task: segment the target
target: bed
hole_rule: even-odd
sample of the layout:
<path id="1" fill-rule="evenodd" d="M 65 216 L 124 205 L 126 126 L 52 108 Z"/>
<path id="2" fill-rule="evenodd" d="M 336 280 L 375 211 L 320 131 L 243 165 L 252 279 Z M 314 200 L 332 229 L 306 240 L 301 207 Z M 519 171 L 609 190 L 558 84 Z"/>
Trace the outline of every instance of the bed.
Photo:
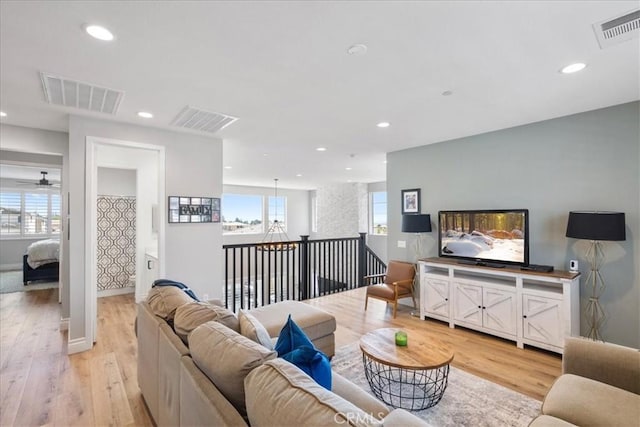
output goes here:
<path id="1" fill-rule="evenodd" d="M 60 244 L 58 240 L 54 239 L 48 239 L 35 242 L 29 245 L 27 252 L 23 257 L 23 283 L 25 286 L 30 282 L 40 280 L 59 281 L 59 250 Z"/>

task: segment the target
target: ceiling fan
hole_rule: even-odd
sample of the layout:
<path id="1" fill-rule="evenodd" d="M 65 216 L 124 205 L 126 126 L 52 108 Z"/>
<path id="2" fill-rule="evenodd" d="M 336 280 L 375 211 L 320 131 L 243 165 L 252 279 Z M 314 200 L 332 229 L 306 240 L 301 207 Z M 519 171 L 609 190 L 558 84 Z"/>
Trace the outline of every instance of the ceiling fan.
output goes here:
<path id="1" fill-rule="evenodd" d="M 40 187 L 59 187 L 59 184 L 55 184 L 49 181 L 45 176 L 49 173 L 45 171 L 41 171 L 42 177 L 40 180 L 36 181 L 16 181 L 20 184 L 24 184 L 33 185 Z"/>

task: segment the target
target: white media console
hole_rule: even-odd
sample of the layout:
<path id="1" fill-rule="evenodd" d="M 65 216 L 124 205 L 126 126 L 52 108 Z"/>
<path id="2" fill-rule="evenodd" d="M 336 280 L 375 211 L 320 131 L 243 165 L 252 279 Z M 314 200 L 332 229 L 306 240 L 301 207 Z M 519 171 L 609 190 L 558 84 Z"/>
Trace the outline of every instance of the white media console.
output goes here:
<path id="1" fill-rule="evenodd" d="M 451 329 L 458 325 L 515 341 L 520 349 L 526 344 L 562 354 L 565 336 L 579 336 L 579 274 L 562 271 L 547 273 L 521 270 L 517 267 L 495 268 L 460 264 L 456 260 L 444 258 L 419 259 L 420 283 L 420 314 L 422 319 L 428 317 L 448 322 Z"/>

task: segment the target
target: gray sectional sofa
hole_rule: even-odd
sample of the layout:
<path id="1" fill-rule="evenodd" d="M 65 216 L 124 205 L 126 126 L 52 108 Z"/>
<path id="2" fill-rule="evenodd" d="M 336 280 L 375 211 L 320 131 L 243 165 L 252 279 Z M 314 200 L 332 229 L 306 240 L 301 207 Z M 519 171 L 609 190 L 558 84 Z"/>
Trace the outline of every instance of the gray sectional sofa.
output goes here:
<path id="1" fill-rule="evenodd" d="M 332 375 L 332 391 L 326 390 L 293 364 L 278 358 L 275 351 L 239 333 L 234 319 L 216 307 L 218 318 L 197 325 L 194 314 L 213 307 L 195 302 L 170 288 L 153 289 L 148 300 L 137 305 L 138 361 L 138 381 L 144 399 L 157 426 L 180 426 L 213 425 L 217 426 L 356 425 L 418 426 L 426 424 L 410 413 L 399 409 L 391 411 L 381 402 L 336 373 Z M 285 301 L 249 311 L 274 340 L 289 315 L 305 332 L 316 346 L 330 357 L 334 354 L 335 319 L 321 310 L 300 302 Z"/>

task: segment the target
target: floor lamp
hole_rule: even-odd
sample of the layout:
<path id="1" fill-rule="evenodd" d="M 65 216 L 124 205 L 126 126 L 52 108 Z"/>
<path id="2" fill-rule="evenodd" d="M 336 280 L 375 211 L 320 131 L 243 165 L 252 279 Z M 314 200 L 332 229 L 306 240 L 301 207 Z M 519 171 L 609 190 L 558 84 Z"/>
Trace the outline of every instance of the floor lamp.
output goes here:
<path id="1" fill-rule="evenodd" d="M 602 341 L 600 329 L 606 317 L 599 300 L 605 288 L 605 283 L 599 271 L 600 267 L 605 259 L 601 241 L 625 241 L 625 214 L 620 212 L 573 211 L 569 213 L 566 236 L 572 238 L 590 240 L 591 244 L 585 256 L 590 264 L 590 271 L 585 283 L 592 289 L 585 310 L 585 315 L 589 329 L 588 337 L 594 340 Z"/>
<path id="2" fill-rule="evenodd" d="M 401 231 L 407 233 L 412 233 L 416 234 L 415 244 L 414 248 L 415 252 L 415 262 L 416 274 L 414 278 L 414 294 L 415 292 L 415 286 L 419 279 L 419 271 L 417 262 L 421 256 L 422 247 L 420 233 L 432 232 L 430 216 L 429 214 L 406 214 L 402 216 L 402 226 Z M 419 313 L 413 312 L 412 311 L 411 316 L 419 317 Z"/>

